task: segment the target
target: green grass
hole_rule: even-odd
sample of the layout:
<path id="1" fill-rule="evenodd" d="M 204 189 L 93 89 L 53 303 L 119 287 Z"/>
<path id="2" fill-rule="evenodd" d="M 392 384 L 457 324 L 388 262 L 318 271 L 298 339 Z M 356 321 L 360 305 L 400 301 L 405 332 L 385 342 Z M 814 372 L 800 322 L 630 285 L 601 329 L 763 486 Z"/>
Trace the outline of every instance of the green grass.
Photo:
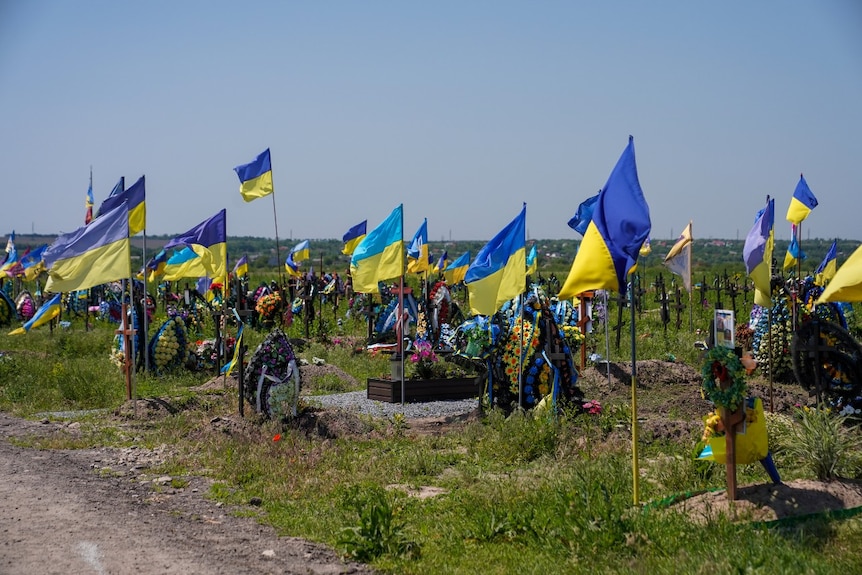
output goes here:
<path id="1" fill-rule="evenodd" d="M 503 415 L 498 412 L 435 436 L 408 436 L 401 421 L 379 421 L 366 434 L 325 441 L 248 413 L 241 422 L 233 390 L 191 391 L 214 374 L 179 371 L 161 376 L 138 374 L 135 383 L 138 397 L 165 399 L 174 413 L 154 419 L 81 414 L 79 433 L 17 440 L 37 448 L 83 448 L 98 445 L 172 446 L 176 454 L 156 471 L 178 477 L 177 487 L 189 476 L 203 472 L 215 481 L 209 496 L 239 505 L 259 496 L 263 507 L 252 514 L 284 534 L 325 542 L 346 555 L 367 560 L 383 573 L 419 573 L 814 573 L 855 572 L 862 570 L 862 518 L 805 520 L 779 528 L 735 523 L 721 516 L 702 526 L 668 509 L 633 505 L 631 452 L 628 440 L 632 408 L 625 402 L 606 402 L 602 415 Z M 99 325 L 87 333 L 77 320 L 68 331 L 38 329 L 24 336 L 0 336 L 0 409 L 25 417 L 52 411 L 114 409 L 124 404 L 124 377 L 108 358 L 114 326 Z M 722 467 L 695 460 L 693 441 L 640 443 L 641 501 L 656 501 L 682 492 L 725 487 Z M 317 357 L 351 375 L 361 390 L 365 379 L 389 372 L 387 358 L 354 351 L 365 326 L 359 322 L 344 322 L 341 333 L 331 333 L 326 343 L 313 338 L 299 356 L 308 360 Z M 678 361 L 698 365 L 698 354 L 692 344 L 697 335 L 669 326 L 667 334 L 652 312 L 637 318 L 639 358 L 662 359 L 671 352 Z M 769 418 L 767 424 L 776 441 L 775 460 L 785 480 L 812 476 L 800 454 L 787 446 L 796 439 L 798 420 Z M 305 386 L 316 394 L 354 389 L 327 375 Z M 759 464 L 739 468 L 740 483 L 768 481 Z M 405 488 L 440 487 L 442 494 L 426 499 L 411 497 Z M 587 348 L 604 355 L 604 334 L 589 336 Z M 245 340 L 250 354 L 265 334 L 249 329 Z M 613 361 L 624 361 L 629 344 L 627 327 L 620 352 L 612 352 Z M 212 423 L 217 417 L 237 423 L 228 433 Z M 859 445 L 845 441 L 845 456 L 859 457 Z M 303 337 L 300 321 L 287 330 L 289 337 Z M 664 402 L 660 392 L 643 402 Z M 200 336 L 212 337 L 205 323 Z"/>

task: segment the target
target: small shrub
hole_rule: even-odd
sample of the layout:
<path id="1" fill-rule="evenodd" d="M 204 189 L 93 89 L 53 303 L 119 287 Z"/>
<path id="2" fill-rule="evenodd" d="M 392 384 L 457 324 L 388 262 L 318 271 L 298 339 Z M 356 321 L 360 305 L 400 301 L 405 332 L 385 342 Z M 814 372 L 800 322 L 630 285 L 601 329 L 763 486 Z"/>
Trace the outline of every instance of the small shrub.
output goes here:
<path id="1" fill-rule="evenodd" d="M 826 409 L 804 409 L 799 412 L 802 419 L 792 429 L 786 449 L 789 454 L 797 458 L 820 480 L 829 480 L 841 477 L 855 477 L 862 468 L 862 438 L 857 427 L 848 427 L 847 416 L 836 414 Z"/>
<path id="2" fill-rule="evenodd" d="M 404 532 L 404 524 L 396 520 L 394 509 L 387 493 L 380 486 L 371 486 L 364 488 L 355 486 L 348 490 L 344 503 L 356 511 L 360 525 L 344 527 L 338 543 L 346 549 L 348 556 L 358 561 L 367 562 L 383 555 L 404 556 L 411 558 L 418 557 L 419 549 L 417 544 L 407 538 Z"/>

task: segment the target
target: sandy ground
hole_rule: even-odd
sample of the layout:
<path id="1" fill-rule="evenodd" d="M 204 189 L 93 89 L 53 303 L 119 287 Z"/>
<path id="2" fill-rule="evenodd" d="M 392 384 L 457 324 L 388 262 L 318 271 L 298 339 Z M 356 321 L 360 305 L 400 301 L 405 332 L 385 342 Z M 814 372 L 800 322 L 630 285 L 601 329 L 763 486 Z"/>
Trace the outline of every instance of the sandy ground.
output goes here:
<path id="1" fill-rule="evenodd" d="M 273 529 L 259 525 L 253 517 L 236 518 L 233 512 L 203 497 L 209 486 L 202 478 L 182 478 L 189 484 L 173 489 L 170 477 L 147 477 L 146 470 L 151 453 L 105 449 L 65 450 L 39 450 L 17 447 L 11 437 L 51 433 L 55 423 L 35 423 L 0 413 L 0 574 L 16 575 L 39 574 L 327 574 L 372 574 L 366 566 L 343 562 L 331 548 L 294 538 L 278 537 Z"/>

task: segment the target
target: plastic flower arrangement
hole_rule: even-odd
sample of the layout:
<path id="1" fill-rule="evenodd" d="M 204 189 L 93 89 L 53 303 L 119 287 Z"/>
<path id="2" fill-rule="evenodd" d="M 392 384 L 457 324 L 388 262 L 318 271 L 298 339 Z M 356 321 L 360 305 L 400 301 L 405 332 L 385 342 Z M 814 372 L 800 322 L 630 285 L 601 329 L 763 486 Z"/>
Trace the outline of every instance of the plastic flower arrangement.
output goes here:
<path id="1" fill-rule="evenodd" d="M 584 403 L 582 407 L 586 413 L 593 415 L 598 415 L 602 413 L 602 407 L 599 401 L 595 400 L 591 400 Z"/>
<path id="2" fill-rule="evenodd" d="M 415 369 L 416 376 L 420 379 L 432 379 L 435 375 L 435 365 L 439 360 L 431 345 L 427 340 L 422 339 L 418 339 L 414 342 L 413 349 L 413 353 L 409 356 L 409 360 Z"/>
<path id="3" fill-rule="evenodd" d="M 265 323 L 273 323 L 276 319 L 281 303 L 281 296 L 279 292 L 276 292 L 264 295 L 257 300 L 255 308 L 259 315 L 261 321 Z"/>
<path id="4" fill-rule="evenodd" d="M 247 383 L 245 387 L 245 398 L 251 405 L 256 407 L 258 402 L 257 393 L 258 382 L 262 373 L 281 381 L 283 383 L 276 383 L 266 377 L 262 380 L 260 403 L 262 413 L 268 417 L 275 418 L 287 415 L 289 408 L 296 399 L 294 396 L 295 392 L 294 377 L 299 378 L 300 374 L 299 369 L 295 362 L 296 358 L 294 351 L 286 335 L 279 329 L 275 329 L 267 335 L 254 351 L 245 369 L 244 376 Z"/>

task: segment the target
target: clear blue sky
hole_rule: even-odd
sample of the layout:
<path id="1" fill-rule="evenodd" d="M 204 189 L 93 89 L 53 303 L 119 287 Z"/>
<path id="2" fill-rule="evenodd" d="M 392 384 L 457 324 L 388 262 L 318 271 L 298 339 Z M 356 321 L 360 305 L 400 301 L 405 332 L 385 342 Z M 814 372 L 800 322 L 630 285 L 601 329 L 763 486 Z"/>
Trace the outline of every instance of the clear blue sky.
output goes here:
<path id="1" fill-rule="evenodd" d="M 0 9 L 0 183 L 0 233 L 64 233 L 81 225 L 91 164 L 97 207 L 121 175 L 129 184 L 146 174 L 149 234 L 179 234 L 226 207 L 229 235 L 275 236 L 270 198 L 243 203 L 233 168 L 271 147 L 280 239 L 337 238 L 363 218 L 376 227 L 400 202 L 404 204 L 406 240 L 427 216 L 429 239 L 488 239 L 515 217 L 526 200 L 529 238 L 581 238 L 565 225 L 579 203 L 603 186 L 631 134 L 634 138 L 641 184 L 651 210 L 653 238 L 673 238 L 692 218 L 695 238 L 744 238 L 768 193 L 776 198 L 776 237 L 790 238 L 784 215 L 801 172 L 821 203 L 804 224 L 805 237 L 862 239 L 862 3 L 852 0 L 690 2 L 330 1 L 289 2 L 1 0 Z"/>

